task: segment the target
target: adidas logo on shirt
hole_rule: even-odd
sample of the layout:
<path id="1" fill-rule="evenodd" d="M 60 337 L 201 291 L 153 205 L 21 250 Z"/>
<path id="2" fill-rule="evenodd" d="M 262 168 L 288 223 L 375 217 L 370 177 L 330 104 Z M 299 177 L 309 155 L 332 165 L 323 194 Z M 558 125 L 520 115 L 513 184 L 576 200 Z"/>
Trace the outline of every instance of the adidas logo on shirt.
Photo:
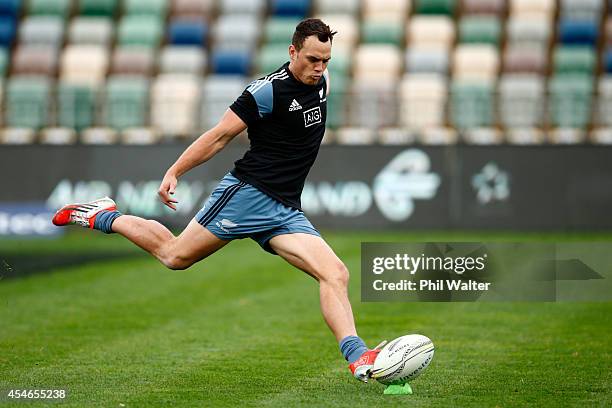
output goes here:
<path id="1" fill-rule="evenodd" d="M 290 113 L 292 111 L 301 110 L 302 108 L 302 106 L 295 100 L 297 99 L 293 99 L 289 108 Z"/>

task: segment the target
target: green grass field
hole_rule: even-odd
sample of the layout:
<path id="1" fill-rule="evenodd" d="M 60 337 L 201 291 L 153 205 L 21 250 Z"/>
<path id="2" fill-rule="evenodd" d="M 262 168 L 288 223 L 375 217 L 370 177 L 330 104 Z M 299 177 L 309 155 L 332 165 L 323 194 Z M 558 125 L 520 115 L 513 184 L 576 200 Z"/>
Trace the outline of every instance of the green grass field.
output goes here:
<path id="1" fill-rule="evenodd" d="M 59 405 L 79 407 L 226 406 L 290 407 L 301 406 L 525 407 L 612 406 L 612 303 L 360 303 L 359 289 L 360 241 L 490 240 L 523 241 L 595 240 L 612 242 L 612 234 L 557 235 L 551 234 L 439 233 L 388 234 L 360 233 L 326 233 L 328 240 L 352 271 L 351 296 L 360 334 L 370 345 L 408 333 L 422 333 L 433 339 L 437 350 L 431 366 L 413 384 L 413 396 L 382 396 L 383 386 L 377 383 L 361 384 L 352 378 L 333 338 L 319 314 L 317 282 L 246 240 L 236 242 L 187 271 L 169 271 L 119 237 L 74 230 L 59 241 L 0 241 L 0 271 L 4 269 L 0 283 L 0 389 L 68 389 L 68 397 Z M 25 406 L 23 402 L 11 403 L 0 397 L 0 406 Z M 20 273 L 30 273 L 24 277 L 8 277 Z M 49 403 L 37 402 L 32 406 L 43 406 Z"/>

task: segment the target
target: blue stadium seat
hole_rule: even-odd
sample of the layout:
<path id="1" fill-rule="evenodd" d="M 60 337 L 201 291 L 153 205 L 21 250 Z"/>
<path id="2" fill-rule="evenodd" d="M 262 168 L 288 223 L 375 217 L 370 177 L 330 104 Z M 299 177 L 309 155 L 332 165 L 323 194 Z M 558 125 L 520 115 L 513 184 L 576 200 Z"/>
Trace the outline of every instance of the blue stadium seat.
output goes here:
<path id="1" fill-rule="evenodd" d="M 598 27 L 595 22 L 588 21 L 566 20 L 561 20 L 559 23 L 559 36 L 560 42 L 564 44 L 595 45 L 597 41 Z"/>
<path id="2" fill-rule="evenodd" d="M 19 15 L 21 4 L 21 0 L 0 0 L 0 16 L 9 16 L 14 18 L 15 20 Z"/>
<path id="3" fill-rule="evenodd" d="M 0 16 L 0 46 L 6 47 L 10 47 L 14 39 L 16 30 L 15 21 L 13 17 L 7 16 Z"/>
<path id="4" fill-rule="evenodd" d="M 304 18 L 309 12 L 310 8 L 310 0 L 272 0 L 271 5 L 272 15 L 281 16 Z"/>
<path id="5" fill-rule="evenodd" d="M 199 46 L 204 47 L 206 43 L 208 28 L 204 22 L 189 20 L 174 20 L 170 22 L 170 26 L 168 32 L 168 43 L 176 45 Z"/>
<path id="6" fill-rule="evenodd" d="M 246 50 L 221 49 L 217 49 L 212 53 L 211 64 L 212 72 L 216 74 L 231 75 L 248 75 L 250 71 L 252 62 L 252 56 L 250 52 Z"/>

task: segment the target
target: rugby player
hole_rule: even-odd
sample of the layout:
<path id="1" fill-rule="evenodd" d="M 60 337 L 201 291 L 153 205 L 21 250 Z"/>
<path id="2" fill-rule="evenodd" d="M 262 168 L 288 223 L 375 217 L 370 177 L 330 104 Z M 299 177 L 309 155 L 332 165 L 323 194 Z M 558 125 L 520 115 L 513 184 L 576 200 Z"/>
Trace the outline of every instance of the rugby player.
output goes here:
<path id="1" fill-rule="evenodd" d="M 179 178 L 193 168 L 207 161 L 228 144 L 235 136 L 247 129 L 251 147 L 223 179 L 188 226 L 177 237 L 159 222 L 119 213 L 113 200 L 107 197 L 88 203 L 66 205 L 55 214 L 53 221 L 58 226 L 75 224 L 109 233 L 118 233 L 150 253 L 168 268 L 175 270 L 185 269 L 215 252 L 234 239 L 252 238 L 265 250 L 279 256 L 317 280 L 320 287 L 320 303 L 323 317 L 336 338 L 352 373 L 359 380 L 367 382 L 370 370 L 382 344 L 370 351 L 357 334 L 348 293 L 349 271 L 302 212 L 300 198 L 307 175 L 316 158 L 325 130 L 327 98 L 330 92 L 330 81 L 327 66 L 331 58 L 332 40 L 336 33 L 319 19 L 306 19 L 298 24 L 288 50 L 290 61 L 272 73 L 252 82 L 228 109 L 215 127 L 205 132 L 187 148 L 166 172 L 158 192 L 161 202 L 176 211 L 177 200 L 174 195 Z"/>

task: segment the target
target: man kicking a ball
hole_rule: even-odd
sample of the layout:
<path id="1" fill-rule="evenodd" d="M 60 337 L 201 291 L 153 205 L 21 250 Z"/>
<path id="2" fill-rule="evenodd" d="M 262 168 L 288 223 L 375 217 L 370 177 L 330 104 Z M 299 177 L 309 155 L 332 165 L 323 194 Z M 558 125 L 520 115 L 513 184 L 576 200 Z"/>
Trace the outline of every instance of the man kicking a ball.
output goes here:
<path id="1" fill-rule="evenodd" d="M 225 113 L 217 125 L 203 134 L 189 146 L 167 171 L 159 188 L 159 197 L 164 204 L 174 210 L 178 201 L 173 197 L 179 178 L 188 171 L 210 159 L 236 136 L 247 128 L 251 146 L 242 159 L 236 161 L 234 169 L 224 177 L 202 208 L 177 238 L 159 222 L 119 213 L 113 200 L 105 198 L 88 203 L 67 205 L 54 214 L 53 223 L 59 226 L 75 224 L 109 233 L 119 233 L 154 256 L 168 268 L 176 270 L 185 269 L 215 252 L 234 239 L 251 238 L 269 252 L 279 255 L 291 264 L 315 278 L 320 284 L 320 301 L 323 317 L 339 342 L 341 352 L 349 363 L 350 370 L 357 379 L 366 382 L 380 346 L 370 351 L 357 335 L 348 294 L 349 271 L 301 211 L 300 197 L 308 173 L 315 160 L 325 131 L 327 94 L 331 91 L 326 67 L 331 57 L 332 38 L 336 33 L 319 19 L 308 19 L 298 23 L 289 49 L 290 61 L 274 72 L 251 83 Z"/>

